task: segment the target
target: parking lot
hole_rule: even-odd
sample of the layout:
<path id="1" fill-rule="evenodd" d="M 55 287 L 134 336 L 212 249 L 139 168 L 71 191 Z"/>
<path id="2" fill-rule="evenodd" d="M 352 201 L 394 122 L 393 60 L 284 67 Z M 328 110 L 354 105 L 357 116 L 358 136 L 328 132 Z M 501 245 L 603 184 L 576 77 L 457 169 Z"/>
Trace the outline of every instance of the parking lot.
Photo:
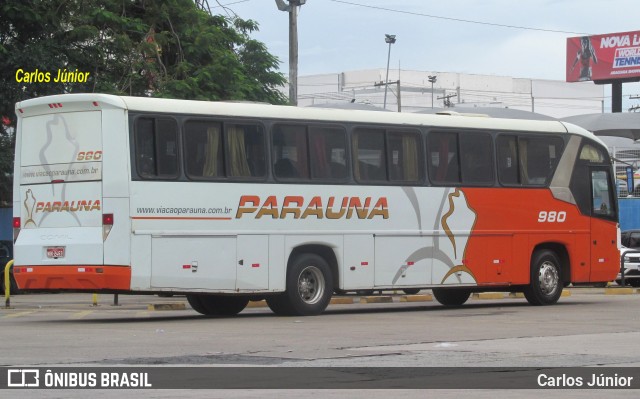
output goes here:
<path id="1" fill-rule="evenodd" d="M 107 367 L 124 366 L 188 366 L 371 367 L 581 367 L 585 366 L 640 367 L 640 333 L 637 326 L 640 319 L 640 295 L 636 289 L 571 288 L 556 306 L 532 307 L 522 298 L 506 295 L 474 297 L 462 308 L 446 308 L 429 299 L 429 291 L 422 291 L 418 297 L 388 294 L 386 304 L 366 297 L 349 297 L 339 300 L 353 303 L 330 305 L 325 314 L 315 317 L 278 317 L 260 303 L 246 309 L 237 317 L 211 318 L 202 316 L 189 308 L 184 297 L 118 296 L 119 307 L 113 305 L 114 295 L 97 295 L 97 306 L 93 306 L 94 297 L 89 294 L 53 294 L 19 295 L 11 298 L 12 309 L 1 309 L 0 316 L 3 340 L 1 365 L 46 367 L 67 366 Z M 616 395 L 626 396 L 629 392 L 616 391 Z M 224 390 L 226 396 L 239 394 Z M 608 295 L 619 291 L 626 295 Z"/>

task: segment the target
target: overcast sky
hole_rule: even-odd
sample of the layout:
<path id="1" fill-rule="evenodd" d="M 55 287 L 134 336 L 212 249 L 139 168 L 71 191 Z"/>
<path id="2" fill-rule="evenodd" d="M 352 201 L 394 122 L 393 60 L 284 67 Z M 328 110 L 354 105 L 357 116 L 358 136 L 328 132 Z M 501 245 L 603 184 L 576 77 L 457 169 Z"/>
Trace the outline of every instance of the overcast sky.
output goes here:
<path id="1" fill-rule="evenodd" d="M 298 21 L 299 43 L 299 75 L 331 73 L 363 69 L 386 68 L 388 46 L 384 39 L 384 34 L 395 34 L 397 39 L 391 50 L 391 68 L 431 71 L 497 75 L 527 78 L 565 80 L 566 38 L 586 34 L 599 34 L 640 30 L 639 0 L 340 0 L 308 0 L 300 10 Z M 269 51 L 282 61 L 281 71 L 288 75 L 288 14 L 278 10 L 274 0 L 217 0 L 244 19 L 252 19 L 259 23 L 260 31 L 252 35 L 267 45 Z M 640 95 L 640 83 L 623 85 L 625 95 Z M 640 100 L 627 101 L 623 104 L 640 104 Z M 213 12 L 224 13 L 222 8 L 216 7 Z M 216 5 L 216 0 L 208 0 L 211 6 Z M 608 87 L 604 93 L 611 95 Z"/>

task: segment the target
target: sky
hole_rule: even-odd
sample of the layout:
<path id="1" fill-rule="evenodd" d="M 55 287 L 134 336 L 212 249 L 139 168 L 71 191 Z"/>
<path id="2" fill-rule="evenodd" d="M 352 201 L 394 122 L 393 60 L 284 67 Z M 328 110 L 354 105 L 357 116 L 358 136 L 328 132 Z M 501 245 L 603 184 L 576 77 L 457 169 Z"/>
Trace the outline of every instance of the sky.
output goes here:
<path id="1" fill-rule="evenodd" d="M 397 41 L 391 48 L 390 67 L 411 70 L 481 74 L 538 79 L 565 80 L 566 50 L 566 38 L 588 34 L 600 34 L 640 30 L 637 5 L 639 0 L 332 0 L 307 0 L 300 10 L 298 18 L 299 54 L 298 67 L 300 76 L 358 70 L 386 68 L 388 52 L 385 34 L 395 34 Z M 281 60 L 281 72 L 288 75 L 288 14 L 278 10 L 274 0 L 208 0 L 213 12 L 235 14 L 241 18 L 257 21 L 260 30 L 251 36 L 266 44 L 269 51 Z M 625 83 L 623 87 L 623 95 L 640 95 L 640 83 Z M 640 105 L 640 100 L 625 99 L 623 106 Z M 605 95 L 610 96 L 610 86 L 606 86 Z"/>

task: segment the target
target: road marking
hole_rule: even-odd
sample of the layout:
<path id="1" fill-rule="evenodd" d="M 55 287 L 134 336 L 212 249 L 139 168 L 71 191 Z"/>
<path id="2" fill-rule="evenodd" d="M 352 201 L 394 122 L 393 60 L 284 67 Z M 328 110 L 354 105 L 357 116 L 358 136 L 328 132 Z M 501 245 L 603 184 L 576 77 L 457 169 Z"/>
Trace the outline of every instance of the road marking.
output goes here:
<path id="1" fill-rule="evenodd" d="M 22 311 L 24 312 L 19 312 L 5 315 L 3 318 L 15 318 L 20 317 L 34 313 L 36 312 L 34 311 Z"/>
<path id="2" fill-rule="evenodd" d="M 69 319 L 81 319 L 93 313 L 95 311 L 93 310 L 85 310 L 85 311 L 75 313 L 70 316 L 69 315 Z"/>

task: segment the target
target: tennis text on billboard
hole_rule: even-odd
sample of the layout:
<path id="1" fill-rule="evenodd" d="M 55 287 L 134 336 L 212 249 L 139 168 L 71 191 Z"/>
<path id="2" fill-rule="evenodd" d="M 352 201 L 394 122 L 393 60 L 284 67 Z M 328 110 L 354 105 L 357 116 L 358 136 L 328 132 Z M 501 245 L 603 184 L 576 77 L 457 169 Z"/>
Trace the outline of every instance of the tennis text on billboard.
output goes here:
<path id="1" fill-rule="evenodd" d="M 65 212 L 88 211 L 101 210 L 101 204 L 100 200 L 79 200 L 77 201 L 65 201 L 43 202 L 37 202 L 36 205 L 35 212 Z"/>
<path id="2" fill-rule="evenodd" d="M 241 196 L 236 215 L 236 219 L 251 215 L 256 219 L 267 217 L 274 219 L 284 219 L 288 217 L 295 219 L 305 219 L 309 217 L 332 219 L 350 219 L 355 215 L 359 219 L 372 219 L 376 217 L 389 218 L 388 206 L 386 197 L 381 197 L 374 201 L 371 197 L 362 198 L 358 197 L 343 197 L 340 204 L 333 196 L 324 199 L 317 195 L 306 201 L 303 196 L 285 196 L 280 202 L 276 196 L 268 196 L 263 202 L 259 196 L 251 195 Z"/>

